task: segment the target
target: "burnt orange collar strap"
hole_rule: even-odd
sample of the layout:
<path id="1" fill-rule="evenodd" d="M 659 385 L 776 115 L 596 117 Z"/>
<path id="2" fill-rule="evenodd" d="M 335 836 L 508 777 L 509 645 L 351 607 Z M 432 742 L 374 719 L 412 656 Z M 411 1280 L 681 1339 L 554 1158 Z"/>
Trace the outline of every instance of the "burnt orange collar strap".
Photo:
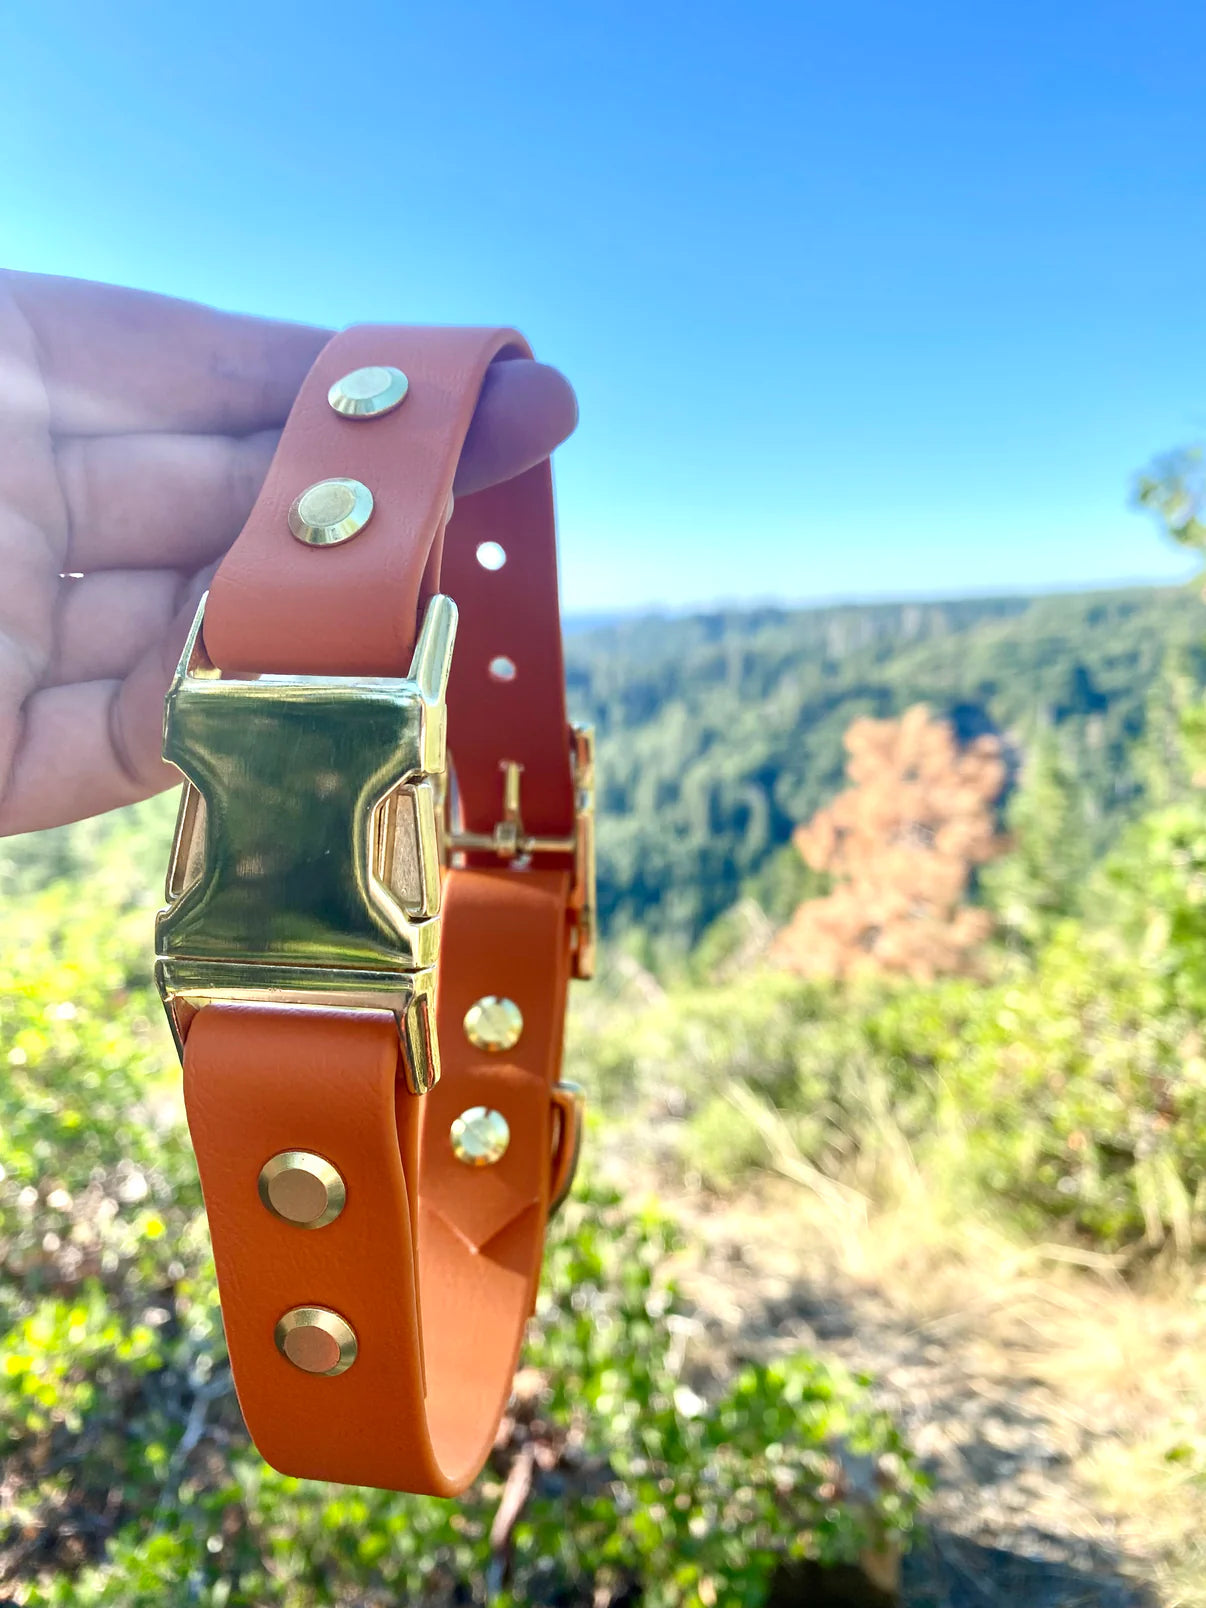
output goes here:
<path id="1" fill-rule="evenodd" d="M 515 331 L 360 327 L 334 337 L 303 384 L 253 514 L 214 578 L 167 699 L 165 754 L 187 778 L 157 937 L 157 976 L 184 1064 L 185 1099 L 210 1223 L 234 1381 L 252 1437 L 267 1460 L 288 1474 L 451 1496 L 476 1477 L 496 1434 L 535 1293 L 548 1214 L 569 1187 L 578 1144 L 579 1096 L 559 1079 L 567 980 L 593 969 L 592 745 L 566 722 L 549 465 L 452 503 L 455 468 L 488 365 L 531 354 Z"/>

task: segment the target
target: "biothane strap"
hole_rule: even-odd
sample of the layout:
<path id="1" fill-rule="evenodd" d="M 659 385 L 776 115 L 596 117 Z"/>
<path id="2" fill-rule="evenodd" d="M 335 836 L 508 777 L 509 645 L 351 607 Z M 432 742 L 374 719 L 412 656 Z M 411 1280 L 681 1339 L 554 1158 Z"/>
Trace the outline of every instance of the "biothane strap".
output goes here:
<path id="1" fill-rule="evenodd" d="M 409 1092 L 396 1018 L 387 1011 L 215 1000 L 191 1015 L 183 1048 L 186 1105 L 208 1212 L 235 1385 L 253 1440 L 270 1463 L 289 1474 L 449 1496 L 461 1492 L 481 1468 L 495 1436 L 536 1289 L 551 1195 L 565 1184 L 569 1106 L 558 1085 L 564 1009 L 581 894 L 571 852 L 542 854 L 536 867 L 479 848 L 459 855 L 444 877 L 436 1020 L 443 1079 L 427 1094 Z M 218 570 L 204 614 L 204 652 L 221 673 L 403 677 L 426 601 L 438 591 L 452 595 L 461 617 L 448 692 L 448 729 L 463 831 L 489 835 L 499 821 L 505 780 L 522 778 L 523 831 L 562 842 L 574 836 L 575 791 L 564 699 L 550 469 L 545 463 L 504 484 L 458 499 L 445 526 L 458 457 L 489 364 L 531 355 L 514 331 L 358 327 L 332 338 L 303 384 L 251 518 Z M 289 513 L 308 486 L 339 476 L 371 489 L 372 515 L 354 539 L 324 548 L 294 539 Z M 264 1196 L 263 1170 L 284 1157 L 286 1204 L 294 1154 L 320 1158 L 331 1171 L 321 1199 L 343 1207 L 318 1226 L 301 1226 L 311 1176 L 299 1173 L 292 1220 Z M 377 416 L 342 416 L 328 398 L 340 378 L 361 369 L 402 371 L 410 385 L 403 403 Z M 493 1165 L 468 1165 L 453 1147 L 455 1120 L 477 1107 L 503 1115 L 510 1143 Z M 523 1030 L 507 1049 L 470 1041 L 465 1019 L 477 1002 L 503 998 L 518 1007 Z M 503 549 L 502 567 L 486 568 L 477 556 L 483 542 Z"/>

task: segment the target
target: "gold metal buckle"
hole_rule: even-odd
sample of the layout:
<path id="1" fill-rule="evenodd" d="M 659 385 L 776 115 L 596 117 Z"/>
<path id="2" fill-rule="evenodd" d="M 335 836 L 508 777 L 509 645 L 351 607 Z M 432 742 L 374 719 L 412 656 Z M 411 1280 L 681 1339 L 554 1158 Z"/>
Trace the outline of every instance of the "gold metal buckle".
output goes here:
<path id="1" fill-rule="evenodd" d="M 572 726 L 571 765 L 575 795 L 574 833 L 564 837 L 544 837 L 527 834 L 523 825 L 521 805 L 522 766 L 514 761 L 502 760 L 503 786 L 502 818 L 488 834 L 453 829 L 446 838 L 449 852 L 491 853 L 506 863 L 550 854 L 572 855 L 574 864 L 572 906 L 574 921 L 574 947 L 571 964 L 573 977 L 587 979 L 594 975 L 597 941 L 597 907 L 595 825 L 595 741 L 592 727 Z"/>
<path id="2" fill-rule="evenodd" d="M 416 1094 L 430 1089 L 440 1076 L 434 1002 L 440 931 L 440 859 L 435 805 L 446 764 L 446 692 L 458 616 L 453 600 L 439 594 L 430 602 L 407 678 L 269 675 L 227 679 L 208 662 L 202 646 L 203 598 L 166 700 L 163 752 L 186 776 L 167 881 L 168 906 L 158 916 L 156 978 L 180 1053 L 195 1010 L 215 999 L 390 1009 L 398 1020 L 408 1084 Z"/>
<path id="3" fill-rule="evenodd" d="M 559 1119 L 553 1145 L 553 1159 L 550 1180 L 550 1201 L 548 1215 L 550 1219 L 559 1211 L 572 1190 L 580 1158 L 586 1094 L 577 1083 L 565 1079 L 552 1088 L 552 1102 Z"/>

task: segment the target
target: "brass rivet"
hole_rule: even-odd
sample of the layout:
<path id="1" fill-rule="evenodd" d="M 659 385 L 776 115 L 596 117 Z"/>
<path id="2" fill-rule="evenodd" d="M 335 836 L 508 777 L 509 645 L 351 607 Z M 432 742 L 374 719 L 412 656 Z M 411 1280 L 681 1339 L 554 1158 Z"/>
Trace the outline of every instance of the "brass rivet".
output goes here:
<path id="1" fill-rule="evenodd" d="M 335 1167 L 318 1155 L 303 1151 L 286 1151 L 273 1156 L 261 1169 L 258 1180 L 258 1190 L 262 1203 L 278 1218 L 304 1228 L 319 1228 L 333 1221 L 341 1212 L 346 1202 L 346 1187 L 342 1177 Z"/>
<path id="2" fill-rule="evenodd" d="M 301 493 L 291 506 L 288 516 L 289 529 L 297 539 L 308 544 L 320 546 L 334 545 L 349 540 L 365 527 L 373 511 L 373 497 L 368 487 L 353 479 L 333 478 L 318 482 Z"/>
<path id="3" fill-rule="evenodd" d="M 468 1009 L 464 1019 L 464 1030 L 471 1044 L 476 1048 L 496 1053 L 508 1050 L 519 1041 L 523 1028 L 523 1018 L 519 1007 L 509 997 L 483 996 Z"/>
<path id="4" fill-rule="evenodd" d="M 391 366 L 373 365 L 353 370 L 336 381 L 328 390 L 328 403 L 334 411 L 348 418 L 370 418 L 382 416 L 400 405 L 408 393 L 408 378 L 401 370 Z"/>
<path id="5" fill-rule="evenodd" d="M 475 1167 L 489 1166 L 499 1161 L 507 1150 L 510 1138 L 509 1125 L 501 1113 L 486 1107 L 479 1106 L 465 1110 L 451 1125 L 450 1136 L 454 1152 L 458 1160 Z"/>
<path id="6" fill-rule="evenodd" d="M 274 1337 L 278 1352 L 301 1370 L 311 1374 L 332 1377 L 345 1372 L 356 1359 L 358 1348 L 355 1333 L 345 1319 L 330 1309 L 314 1306 L 301 1306 L 290 1310 L 276 1324 Z"/>

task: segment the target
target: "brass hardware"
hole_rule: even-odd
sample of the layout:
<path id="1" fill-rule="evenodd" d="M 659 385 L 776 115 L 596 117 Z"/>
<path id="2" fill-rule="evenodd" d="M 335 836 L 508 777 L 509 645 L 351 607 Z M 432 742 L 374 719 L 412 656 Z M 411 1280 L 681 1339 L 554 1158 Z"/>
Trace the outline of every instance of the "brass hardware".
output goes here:
<path id="1" fill-rule="evenodd" d="M 452 852 L 475 852 L 492 853 L 504 861 L 540 853 L 573 854 L 574 838 L 537 838 L 529 836 L 524 830 L 520 805 L 520 783 L 522 766 L 516 762 L 505 760 L 499 763 L 503 776 L 503 797 L 502 818 L 489 834 L 454 829 L 450 836 L 449 845 Z"/>
<path id="2" fill-rule="evenodd" d="M 572 904 L 574 924 L 573 977 L 587 979 L 594 975 L 597 941 L 597 902 L 595 828 L 595 753 L 593 728 L 578 726 L 572 728 L 571 766 L 575 797 L 574 832 L 566 837 L 544 837 L 529 835 L 524 828 L 521 807 L 521 764 L 507 760 L 500 762 L 503 778 L 502 818 L 489 834 L 456 829 L 448 834 L 448 850 L 453 853 L 491 853 L 505 862 L 546 854 L 572 856 L 574 869 Z"/>
<path id="3" fill-rule="evenodd" d="M 376 814 L 373 841 L 373 872 L 377 879 L 393 896 L 407 915 L 420 915 L 439 904 L 440 856 L 434 792 L 430 780 L 415 784 L 403 784 L 387 796 Z"/>
<path id="4" fill-rule="evenodd" d="M 175 901 L 197 881 L 203 870 L 206 830 L 204 797 L 186 782 L 183 792 L 166 882 L 166 895 L 169 901 Z"/>
<path id="5" fill-rule="evenodd" d="M 358 1344 L 353 1328 L 337 1312 L 319 1306 L 299 1306 L 284 1314 L 275 1326 L 274 1337 L 278 1352 L 303 1372 L 332 1378 L 344 1372 L 357 1360 Z"/>
<path id="6" fill-rule="evenodd" d="M 407 679 L 269 675 L 227 681 L 209 665 L 202 646 L 203 598 L 166 700 L 164 754 L 186 777 L 168 881 L 168 905 L 156 921 L 157 980 L 180 1053 L 192 1014 L 211 1000 L 248 1000 L 390 1010 L 398 1020 L 408 1083 L 423 1093 L 439 1078 L 434 999 L 440 928 L 439 849 L 434 799 L 446 765 L 444 700 L 455 634 L 456 610 L 450 598 L 434 596 L 428 608 Z"/>
<path id="7" fill-rule="evenodd" d="M 482 1167 L 497 1163 L 506 1152 L 510 1141 L 509 1125 L 502 1113 L 486 1107 L 478 1106 L 463 1111 L 451 1124 L 450 1135 L 452 1146 L 457 1159 L 469 1166 Z"/>
<path id="8" fill-rule="evenodd" d="M 333 478 L 318 482 L 304 490 L 294 501 L 287 515 L 290 532 L 301 542 L 315 546 L 337 545 L 354 537 L 367 523 L 373 511 L 373 497 L 368 487 L 355 479 Z"/>
<path id="9" fill-rule="evenodd" d="M 280 1219 L 303 1228 L 314 1229 L 327 1225 L 339 1215 L 346 1203 L 346 1185 L 338 1170 L 322 1157 L 307 1151 L 285 1151 L 273 1156 L 261 1169 L 258 1179 L 258 1192 L 264 1206 Z"/>
<path id="10" fill-rule="evenodd" d="M 436 593 L 429 604 L 408 671 L 408 679 L 417 689 L 424 705 L 425 719 L 421 735 L 423 740 L 422 768 L 433 775 L 442 777 L 446 769 L 446 693 L 451 670 L 458 616 L 456 605 L 451 599 Z"/>
<path id="11" fill-rule="evenodd" d="M 554 1108 L 558 1115 L 558 1127 L 554 1140 L 553 1161 L 550 1179 L 549 1218 L 553 1217 L 560 1209 L 572 1190 L 580 1159 L 585 1101 L 585 1095 L 580 1085 L 567 1079 L 555 1085 L 551 1095 Z"/>
<path id="12" fill-rule="evenodd" d="M 328 403 L 335 412 L 345 417 L 356 419 L 380 417 L 397 408 L 406 398 L 409 383 L 406 375 L 394 366 L 372 365 L 354 370 L 338 379 L 328 390 Z"/>
<path id="13" fill-rule="evenodd" d="M 595 973 L 597 942 L 597 874 L 595 778 L 595 741 L 593 727 L 575 726 L 571 728 L 573 741 L 572 766 L 575 790 L 575 861 L 574 894 L 576 914 L 574 949 L 571 964 L 573 977 L 580 979 L 591 979 Z"/>
<path id="14" fill-rule="evenodd" d="M 494 996 L 483 996 L 470 1007 L 464 1018 L 464 1029 L 469 1042 L 476 1048 L 496 1053 L 508 1050 L 518 1043 L 523 1029 L 523 1018 L 519 1007 L 509 998 Z"/>

